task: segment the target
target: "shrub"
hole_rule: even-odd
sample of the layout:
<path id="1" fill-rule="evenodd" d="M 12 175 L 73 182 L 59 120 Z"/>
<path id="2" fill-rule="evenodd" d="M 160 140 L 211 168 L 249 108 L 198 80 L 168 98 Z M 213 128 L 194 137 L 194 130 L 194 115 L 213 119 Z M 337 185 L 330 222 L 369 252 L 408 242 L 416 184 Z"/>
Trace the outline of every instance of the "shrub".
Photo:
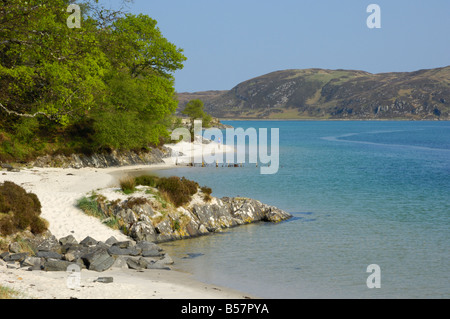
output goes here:
<path id="1" fill-rule="evenodd" d="M 159 190 L 166 192 L 171 202 L 177 207 L 181 206 L 189 202 L 194 194 L 197 192 L 198 184 L 195 182 L 186 179 L 173 176 L 173 177 L 164 178 L 160 178 L 157 186 Z"/>
<path id="2" fill-rule="evenodd" d="M 146 198 L 142 197 L 132 197 L 128 199 L 126 203 L 126 207 L 131 209 L 132 208 L 137 205 L 143 205 L 149 202 L 148 201 Z"/>
<path id="3" fill-rule="evenodd" d="M 136 183 L 135 178 L 131 177 L 127 177 L 125 178 L 124 178 L 119 181 L 122 191 L 126 194 L 130 194 L 134 192 L 135 191 Z"/>
<path id="4" fill-rule="evenodd" d="M 34 234 L 42 233 L 48 229 L 48 223 L 39 217 L 41 210 L 41 204 L 36 194 L 28 193 L 21 187 L 12 182 L 6 181 L 0 186 L 0 233 L 4 235 L 10 235 L 16 232 L 25 230 L 29 228 Z"/>
<path id="5" fill-rule="evenodd" d="M 135 181 L 136 185 L 148 186 L 152 187 L 156 187 L 159 179 L 157 176 L 147 175 L 143 175 L 135 178 Z"/>
<path id="6" fill-rule="evenodd" d="M 208 202 L 212 199 L 211 198 L 212 189 L 206 186 L 202 186 L 204 187 L 201 187 L 201 191 L 202 191 L 204 195 L 204 199 L 207 203 Z"/>

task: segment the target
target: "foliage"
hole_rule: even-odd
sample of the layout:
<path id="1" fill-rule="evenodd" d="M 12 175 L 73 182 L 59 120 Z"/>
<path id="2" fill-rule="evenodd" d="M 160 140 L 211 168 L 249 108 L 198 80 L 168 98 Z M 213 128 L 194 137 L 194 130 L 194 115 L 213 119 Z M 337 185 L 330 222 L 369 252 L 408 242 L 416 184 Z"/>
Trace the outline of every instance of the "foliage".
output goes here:
<path id="1" fill-rule="evenodd" d="M 135 176 L 135 181 L 136 185 L 148 186 L 152 187 L 156 187 L 159 179 L 157 176 L 149 175 L 144 175 L 136 177 Z"/>
<path id="2" fill-rule="evenodd" d="M 122 190 L 125 194 L 130 194 L 134 192 L 135 191 L 136 183 L 135 179 L 132 177 L 125 177 L 120 180 L 119 183 Z"/>
<path id="3" fill-rule="evenodd" d="M 202 125 L 205 129 L 206 128 L 210 127 L 210 123 L 212 119 L 212 117 L 204 111 L 204 102 L 198 99 L 195 99 L 190 101 L 186 104 L 186 106 L 182 113 L 190 117 L 191 119 L 191 123 L 192 125 L 194 120 L 202 120 Z"/>
<path id="4" fill-rule="evenodd" d="M 191 199 L 193 195 L 197 192 L 198 185 L 196 182 L 183 178 L 172 176 L 173 177 L 160 178 L 158 184 L 158 189 L 167 193 L 172 203 L 177 207 L 181 206 L 188 203 Z"/>
<path id="5" fill-rule="evenodd" d="M 203 186 L 200 188 L 202 192 L 204 195 L 204 199 L 207 203 L 208 202 L 211 200 L 212 189 L 206 186 Z"/>
<path id="6" fill-rule="evenodd" d="M 26 161 L 36 156 L 59 151 L 68 152 L 93 152 L 110 149 L 139 149 L 160 144 L 163 139 L 168 137 L 167 129 L 178 104 L 175 97 L 173 72 L 182 68 L 185 60 L 182 50 L 164 38 L 155 20 L 145 15 L 134 15 L 106 9 L 96 0 L 79 1 L 82 14 L 81 28 L 69 28 L 66 23 L 68 16 L 67 7 L 71 0 L 15 0 L 1 3 L 0 12 L 0 138 L 4 140 L 0 145 L 0 159 L 5 161 L 14 160 Z"/>
<path id="7" fill-rule="evenodd" d="M 5 235 L 10 235 L 16 232 L 28 229 L 35 234 L 41 233 L 47 230 L 49 224 L 44 219 L 40 218 L 41 209 L 41 205 L 39 200 L 35 194 L 28 193 L 20 186 L 12 182 L 6 181 L 0 186 L 0 234 Z"/>

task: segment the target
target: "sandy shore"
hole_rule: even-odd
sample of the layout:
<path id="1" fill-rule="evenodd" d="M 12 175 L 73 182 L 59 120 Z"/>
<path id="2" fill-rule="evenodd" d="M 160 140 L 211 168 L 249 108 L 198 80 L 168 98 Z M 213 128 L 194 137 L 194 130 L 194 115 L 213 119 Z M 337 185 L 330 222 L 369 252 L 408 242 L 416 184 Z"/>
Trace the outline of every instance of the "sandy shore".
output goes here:
<path id="1" fill-rule="evenodd" d="M 139 272 L 132 270 L 111 270 L 101 273 L 85 270 L 81 271 L 81 286 L 76 289 L 69 289 L 67 283 L 68 273 L 17 270 L 9 269 L 0 265 L 0 285 L 8 287 L 20 292 L 23 298 L 86 298 L 90 299 L 105 298 L 173 298 L 179 299 L 190 298 L 224 298 L 244 298 L 246 294 L 221 287 L 212 286 L 193 280 L 190 274 L 175 271 L 159 270 L 147 270 L 143 272 Z M 77 200 L 91 191 L 107 188 L 116 187 L 118 182 L 114 176 L 120 171 L 156 168 L 169 168 L 186 161 L 206 147 L 207 151 L 216 146 L 212 144 L 206 146 L 196 145 L 192 148 L 185 143 L 170 146 L 174 151 L 182 151 L 185 156 L 176 156 L 165 160 L 163 164 L 108 168 L 104 169 L 88 168 L 79 169 L 37 168 L 22 169 L 18 172 L 0 171 L 0 182 L 11 181 L 36 194 L 42 203 L 42 217 L 48 221 L 50 231 L 58 238 L 64 237 L 71 234 L 79 241 L 89 236 L 103 242 L 113 235 L 119 240 L 128 240 L 125 235 L 102 224 L 98 219 L 86 215 L 74 205 Z M 113 283 L 105 283 L 95 282 L 97 277 L 114 277 Z M 223 147 L 221 152 L 230 150 Z"/>

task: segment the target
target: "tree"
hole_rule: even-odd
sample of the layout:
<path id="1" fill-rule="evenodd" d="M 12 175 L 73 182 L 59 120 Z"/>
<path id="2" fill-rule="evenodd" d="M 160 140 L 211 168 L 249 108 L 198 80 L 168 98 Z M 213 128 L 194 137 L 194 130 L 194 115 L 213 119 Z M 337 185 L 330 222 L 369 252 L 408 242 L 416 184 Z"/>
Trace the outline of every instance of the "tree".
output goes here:
<path id="1" fill-rule="evenodd" d="M 187 115 L 191 120 L 191 127 L 193 127 L 193 124 L 194 120 L 202 120 L 202 126 L 206 128 L 210 126 L 210 123 L 212 119 L 212 117 L 204 111 L 204 102 L 198 99 L 194 99 L 196 100 L 192 100 L 187 103 L 185 108 L 182 112 L 182 114 Z"/>
<path id="2" fill-rule="evenodd" d="M 82 19 L 81 28 L 70 28 L 66 25 L 69 14 L 66 9 L 73 0 L 18 0 L 12 1 L 0 0 L 0 142 L 0 158 L 5 152 L 14 157 L 21 144 L 25 145 L 22 152 L 27 153 L 27 146 L 38 144 L 34 139 L 39 138 L 53 141 L 55 135 L 75 138 L 77 132 L 85 132 L 89 139 L 79 143 L 87 143 L 96 150 L 103 148 L 139 148 L 158 143 L 167 133 L 168 118 L 174 113 L 178 104 L 175 97 L 173 72 L 182 68 L 186 59 L 182 50 L 164 38 L 157 26 L 157 22 L 146 15 L 135 15 L 105 9 L 95 0 L 76 1 L 81 5 Z"/>
<path id="3" fill-rule="evenodd" d="M 81 116 L 95 105 L 94 101 L 97 95 L 105 89 L 101 76 L 109 67 L 108 61 L 98 45 L 96 23 L 86 15 L 83 21 L 83 29 L 69 29 L 66 24 L 68 15 L 66 11 L 69 1 L 61 0 L 44 1 L 40 0 L 18 0 L 16 1 L 3 1 L 0 10 L 0 108 L 10 116 L 35 117 L 41 114 L 62 125 L 68 125 L 71 120 Z"/>

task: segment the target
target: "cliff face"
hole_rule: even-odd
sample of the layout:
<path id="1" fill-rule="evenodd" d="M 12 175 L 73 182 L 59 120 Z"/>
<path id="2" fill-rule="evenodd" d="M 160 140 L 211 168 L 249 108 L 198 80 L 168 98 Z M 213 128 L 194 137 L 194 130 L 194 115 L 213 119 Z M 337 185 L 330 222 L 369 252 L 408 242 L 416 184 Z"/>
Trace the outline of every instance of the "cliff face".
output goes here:
<path id="1" fill-rule="evenodd" d="M 220 118 L 275 119 L 297 119 L 306 118 L 331 119 L 450 119 L 450 66 L 441 68 L 411 72 L 404 72 L 373 74 L 361 71 L 311 69 L 278 71 L 249 80 L 241 83 L 229 91 L 211 91 L 207 94 L 193 94 L 180 93 L 180 109 L 184 107 L 184 101 L 191 96 L 198 96 L 205 104 L 205 110 L 212 115 Z"/>
<path id="2" fill-rule="evenodd" d="M 219 199 L 214 197 L 206 203 L 197 193 L 189 205 L 175 209 L 168 209 L 164 208 L 152 198 L 138 201 L 132 198 L 121 202 L 112 202 L 99 201 L 99 208 L 105 216 L 109 216 L 120 220 L 124 232 L 136 241 L 164 242 L 205 235 L 222 231 L 223 229 L 256 222 L 271 222 L 276 223 L 293 217 L 288 213 L 275 207 L 265 204 L 253 199 L 236 197 L 232 198 L 226 197 Z"/>

